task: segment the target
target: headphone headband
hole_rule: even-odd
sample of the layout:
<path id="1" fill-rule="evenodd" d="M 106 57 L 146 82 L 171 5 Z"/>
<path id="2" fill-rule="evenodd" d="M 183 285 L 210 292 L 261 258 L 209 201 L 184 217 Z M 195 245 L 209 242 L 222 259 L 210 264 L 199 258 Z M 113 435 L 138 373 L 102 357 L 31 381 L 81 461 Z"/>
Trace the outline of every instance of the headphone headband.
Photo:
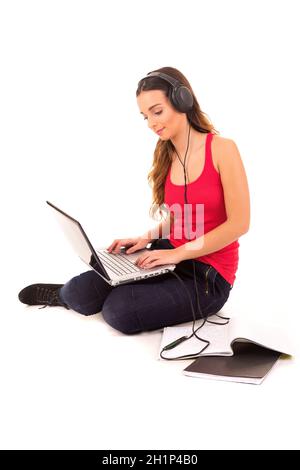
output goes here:
<path id="1" fill-rule="evenodd" d="M 166 81 L 174 87 L 179 87 L 181 84 L 178 80 L 164 73 L 160 72 L 150 72 L 145 78 L 154 77 L 156 76 L 161 78 Z"/>

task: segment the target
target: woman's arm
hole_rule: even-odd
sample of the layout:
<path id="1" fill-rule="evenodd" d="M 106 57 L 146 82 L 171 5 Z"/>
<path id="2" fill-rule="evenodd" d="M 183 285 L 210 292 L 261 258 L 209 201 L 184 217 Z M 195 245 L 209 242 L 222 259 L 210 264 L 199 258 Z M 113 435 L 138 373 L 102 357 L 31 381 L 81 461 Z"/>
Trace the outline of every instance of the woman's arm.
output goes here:
<path id="1" fill-rule="evenodd" d="M 219 250 L 233 242 L 249 230 L 250 222 L 250 198 L 247 177 L 239 151 L 234 141 L 230 139 L 221 138 L 215 135 L 214 150 L 222 183 L 224 193 L 224 197 L 227 219 L 224 223 L 202 236 L 177 248 L 176 249 L 182 260 L 196 258 Z"/>

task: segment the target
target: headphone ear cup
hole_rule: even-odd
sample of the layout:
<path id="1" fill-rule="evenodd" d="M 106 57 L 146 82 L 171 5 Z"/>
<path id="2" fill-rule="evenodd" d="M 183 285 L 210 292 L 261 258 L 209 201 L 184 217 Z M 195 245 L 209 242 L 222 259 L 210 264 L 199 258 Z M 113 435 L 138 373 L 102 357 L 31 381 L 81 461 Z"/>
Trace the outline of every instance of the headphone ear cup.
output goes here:
<path id="1" fill-rule="evenodd" d="M 190 91 L 186 86 L 182 85 L 173 89 L 173 100 L 175 101 L 177 109 L 181 112 L 185 113 L 191 110 L 193 106 L 193 97 Z"/>

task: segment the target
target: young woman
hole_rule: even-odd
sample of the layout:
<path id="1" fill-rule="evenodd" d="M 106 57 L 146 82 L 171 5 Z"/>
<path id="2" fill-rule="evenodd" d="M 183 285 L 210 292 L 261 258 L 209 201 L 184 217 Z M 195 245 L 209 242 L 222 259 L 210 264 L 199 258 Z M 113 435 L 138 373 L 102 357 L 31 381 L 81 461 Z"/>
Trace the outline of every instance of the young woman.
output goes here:
<path id="1" fill-rule="evenodd" d="M 126 334 L 137 333 L 193 320 L 190 301 L 192 301 L 197 318 L 207 317 L 219 311 L 226 302 L 235 281 L 239 257 L 239 237 L 248 232 L 250 216 L 250 201 L 246 173 L 235 141 L 220 136 L 201 109 L 188 81 L 180 71 L 171 67 L 164 67 L 150 73 L 139 82 L 136 94 L 139 111 L 148 122 L 149 128 L 159 136 L 154 153 L 153 166 L 148 176 L 153 192 L 152 217 L 158 212 L 162 215 L 162 208 L 168 208 L 168 217 L 158 225 L 155 238 L 152 230 L 136 238 L 114 240 L 107 250 L 117 254 L 122 246 L 130 253 L 144 248 L 151 242 L 150 250 L 138 257 L 137 265 L 147 268 L 165 264 L 176 264 L 175 271 L 184 283 L 185 290 L 174 274 L 169 273 L 139 281 L 112 287 L 93 271 L 87 271 L 71 279 L 65 284 L 34 284 L 23 289 L 19 294 L 19 300 L 27 305 L 64 306 L 85 315 L 90 315 L 101 311 L 106 322 L 114 328 Z M 184 229 L 187 222 L 183 216 L 186 204 L 192 207 L 192 225 L 196 225 L 196 206 L 201 204 L 204 208 L 203 232 L 201 236 L 189 237 Z M 195 280 L 198 288 L 198 295 L 195 289 Z M 201 309 L 197 308 L 197 296 Z"/>

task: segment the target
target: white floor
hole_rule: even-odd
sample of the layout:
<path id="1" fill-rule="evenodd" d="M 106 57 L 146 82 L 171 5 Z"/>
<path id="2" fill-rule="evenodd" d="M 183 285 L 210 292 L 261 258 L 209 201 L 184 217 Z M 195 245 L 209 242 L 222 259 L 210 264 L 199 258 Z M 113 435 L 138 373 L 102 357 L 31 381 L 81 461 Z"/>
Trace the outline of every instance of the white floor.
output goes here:
<path id="1" fill-rule="evenodd" d="M 123 335 L 106 324 L 100 314 L 86 317 L 59 307 L 42 309 L 25 306 L 17 301 L 17 292 L 27 284 L 34 282 L 63 282 L 56 277 L 49 266 L 50 274 L 47 279 L 32 277 L 24 279 L 19 278 L 7 288 L 1 315 L 1 375 L 0 448 L 15 449 L 220 449 L 299 448 L 299 358 L 280 360 L 260 386 L 199 379 L 183 376 L 182 371 L 189 361 L 158 361 L 161 331 L 147 332 L 132 336 Z M 285 325 L 296 339 L 299 323 L 290 305 L 283 305 L 285 295 L 275 301 L 274 292 L 272 302 L 266 308 L 260 303 L 259 307 L 250 296 L 250 289 L 239 282 L 232 291 L 231 297 L 222 310 L 224 314 L 264 315 L 265 320 Z"/>
<path id="2" fill-rule="evenodd" d="M 1 206 L 0 413 L 0 447 L 8 449 L 277 449 L 299 448 L 300 397 L 299 374 L 299 353 L 291 360 L 280 361 L 260 386 L 215 381 L 186 377 L 181 373 L 187 362 L 166 362 L 157 360 L 161 335 L 159 331 L 127 337 L 111 329 L 99 315 L 88 318 L 62 308 L 28 308 L 17 301 L 17 294 L 24 286 L 36 282 L 64 282 L 84 269 L 69 247 L 44 201 L 49 200 L 80 220 L 95 246 L 108 246 L 114 239 L 140 235 L 150 228 L 148 213 L 152 199 L 146 176 L 151 168 L 157 137 L 142 119 L 136 105 L 135 92 L 138 81 L 150 71 L 168 65 L 179 69 L 188 79 L 203 110 L 221 135 L 236 142 L 246 168 L 251 196 L 251 225 L 249 233 L 241 241 L 238 280 L 224 309 L 225 314 L 254 316 L 288 329 L 299 351 L 299 224 L 298 219 L 299 207 L 299 68 L 297 64 L 299 37 L 297 2 L 248 2 L 228 1 L 192 2 L 183 14 L 181 1 L 159 1 L 159 12 L 146 2 L 87 2 L 62 1 L 50 2 L 31 1 L 0 2 L 0 31 L 6 47 L 1 52 L 1 126 L 0 153 L 2 158 L 0 194 Z M 163 26 L 152 32 L 158 16 Z"/>

